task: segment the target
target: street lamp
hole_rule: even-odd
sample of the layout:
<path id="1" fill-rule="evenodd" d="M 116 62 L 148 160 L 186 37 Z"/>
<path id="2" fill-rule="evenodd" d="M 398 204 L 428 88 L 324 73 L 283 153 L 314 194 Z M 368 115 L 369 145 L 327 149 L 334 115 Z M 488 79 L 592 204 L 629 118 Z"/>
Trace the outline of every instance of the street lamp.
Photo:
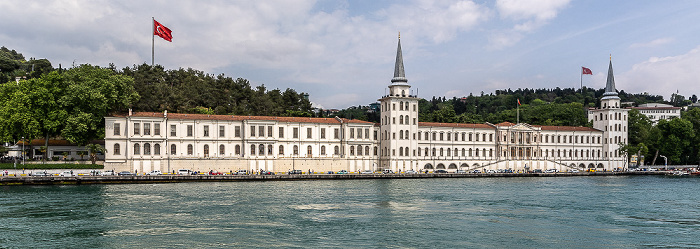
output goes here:
<path id="1" fill-rule="evenodd" d="M 24 147 L 25 143 L 24 139 L 26 138 L 22 137 L 22 150 L 21 154 L 22 156 L 22 163 L 23 167 L 25 163 L 25 154 Z"/>
<path id="2" fill-rule="evenodd" d="M 664 158 L 665 162 L 665 170 L 667 171 L 668 170 L 667 163 L 667 157 L 666 157 L 662 155 L 659 156 L 663 158 Z"/>

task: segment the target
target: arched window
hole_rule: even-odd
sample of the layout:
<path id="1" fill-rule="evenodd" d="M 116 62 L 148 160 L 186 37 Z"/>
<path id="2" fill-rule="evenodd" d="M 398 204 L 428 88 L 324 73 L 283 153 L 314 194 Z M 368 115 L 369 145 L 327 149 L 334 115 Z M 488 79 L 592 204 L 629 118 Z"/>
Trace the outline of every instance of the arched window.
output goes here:
<path id="1" fill-rule="evenodd" d="M 258 147 L 259 149 L 258 151 L 259 155 L 263 156 L 264 154 L 265 156 L 265 146 L 262 144 L 261 143 Z"/>
<path id="2" fill-rule="evenodd" d="M 205 143 L 204 148 L 204 157 L 209 157 L 209 145 L 206 145 Z"/>
<path id="3" fill-rule="evenodd" d="M 176 149 L 176 145 L 175 144 L 171 144 L 170 150 L 170 154 L 172 155 L 176 155 L 177 151 Z"/>
<path id="4" fill-rule="evenodd" d="M 192 155 L 193 153 L 193 145 L 189 144 L 187 147 L 187 155 Z"/>
<path id="5" fill-rule="evenodd" d="M 400 111 L 401 110 L 405 109 L 402 107 L 404 107 L 403 102 L 404 101 L 401 101 L 399 107 Z M 402 92 L 403 94 L 403 91 Z"/>
<path id="6" fill-rule="evenodd" d="M 403 124 L 404 122 L 403 115 L 400 115 L 399 120 L 399 124 Z"/>
<path id="7" fill-rule="evenodd" d="M 376 145 L 373 149 L 373 155 L 376 156 L 377 156 L 378 151 L 377 153 L 377 149 Z"/>
<path id="8" fill-rule="evenodd" d="M 433 148 L 432 151 L 432 155 L 433 157 L 436 156 L 436 148 Z"/>
<path id="9" fill-rule="evenodd" d="M 447 155 L 448 157 L 451 156 L 451 151 L 448 147 L 447 151 Z"/>
<path id="10" fill-rule="evenodd" d="M 224 156 L 225 154 L 225 145 L 221 144 L 219 147 L 219 154 L 220 156 Z"/>
<path id="11" fill-rule="evenodd" d="M 256 153 L 256 147 L 255 145 L 251 145 L 251 150 L 250 148 L 251 152 L 251 155 L 255 155 Z"/>
<path id="12" fill-rule="evenodd" d="M 366 146 L 365 149 L 365 155 L 369 156 L 370 155 L 369 148 L 370 150 L 370 146 Z"/>
<path id="13" fill-rule="evenodd" d="M 235 148 L 235 153 L 236 155 L 240 155 L 241 153 L 241 147 L 240 145 L 236 145 Z"/>
<path id="14" fill-rule="evenodd" d="M 441 149 L 440 147 L 440 156 L 443 156 L 443 152 L 444 152 L 442 147 Z"/>
<path id="15" fill-rule="evenodd" d="M 294 145 L 293 148 L 293 153 L 294 155 L 298 155 L 299 153 L 299 149 L 297 145 Z"/>
<path id="16" fill-rule="evenodd" d="M 465 154 L 466 151 L 463 147 L 461 151 L 461 156 L 464 157 L 466 156 L 466 152 Z"/>
<path id="17" fill-rule="evenodd" d="M 354 146 L 350 146 L 350 155 L 353 156 L 354 156 L 355 151 L 355 147 Z"/>
<path id="18" fill-rule="evenodd" d="M 362 147 L 363 146 L 359 145 L 357 147 L 357 154 L 358 156 L 362 156 L 363 155 L 362 152 L 363 152 Z"/>
<path id="19" fill-rule="evenodd" d="M 424 150 L 424 156 L 429 156 L 429 148 L 426 147 Z"/>
<path id="20" fill-rule="evenodd" d="M 271 144 L 267 146 L 267 155 L 272 155 L 273 153 L 273 147 Z"/>
<path id="21" fill-rule="evenodd" d="M 282 145 L 279 146 L 278 156 L 284 156 L 284 146 Z"/>
<path id="22" fill-rule="evenodd" d="M 150 155 L 151 153 L 151 148 L 150 143 L 145 143 L 144 146 L 144 155 Z"/>
<path id="23" fill-rule="evenodd" d="M 322 145 L 321 148 L 320 152 L 322 156 L 323 155 L 326 155 L 326 149 L 324 145 Z"/>
<path id="24" fill-rule="evenodd" d="M 335 146 L 334 149 L 334 155 L 339 155 L 340 154 L 339 151 L 339 146 Z"/>
<path id="25" fill-rule="evenodd" d="M 119 145 L 118 143 L 114 145 L 113 154 L 116 155 L 120 155 L 120 143 Z"/>
<path id="26" fill-rule="evenodd" d="M 310 145 L 308 146 L 307 147 L 307 157 L 311 157 L 313 155 L 312 150 L 312 146 Z"/>
<path id="27" fill-rule="evenodd" d="M 137 142 L 136 144 L 135 142 L 133 151 L 134 155 L 139 155 L 140 153 L 140 146 Z"/>
<path id="28" fill-rule="evenodd" d="M 160 144 L 155 144 L 154 147 L 154 155 L 160 155 Z"/>

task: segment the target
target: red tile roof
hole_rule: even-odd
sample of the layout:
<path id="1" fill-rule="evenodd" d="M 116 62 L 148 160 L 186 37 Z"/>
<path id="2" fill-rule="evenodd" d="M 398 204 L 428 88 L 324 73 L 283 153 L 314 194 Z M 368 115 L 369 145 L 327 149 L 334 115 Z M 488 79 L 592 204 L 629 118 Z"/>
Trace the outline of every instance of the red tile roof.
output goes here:
<path id="1" fill-rule="evenodd" d="M 287 117 L 265 116 L 246 116 L 224 115 L 193 114 L 174 113 L 168 113 L 167 116 L 170 119 L 197 120 L 218 120 L 231 121 L 254 120 L 261 120 L 296 123 L 316 123 L 339 124 L 340 122 L 335 118 L 320 118 L 298 117 Z M 164 117 L 164 113 L 142 112 L 134 112 L 131 117 L 156 117 L 160 118 Z M 372 122 L 357 120 L 343 119 L 342 121 L 346 123 L 375 124 Z M 126 115 L 113 115 L 116 117 L 126 117 Z"/>
<path id="2" fill-rule="evenodd" d="M 418 125 L 421 126 L 443 127 L 447 127 L 466 128 L 480 128 L 493 129 L 493 127 L 489 125 L 485 124 L 477 124 L 457 123 L 445 123 L 425 122 L 419 122 Z"/>

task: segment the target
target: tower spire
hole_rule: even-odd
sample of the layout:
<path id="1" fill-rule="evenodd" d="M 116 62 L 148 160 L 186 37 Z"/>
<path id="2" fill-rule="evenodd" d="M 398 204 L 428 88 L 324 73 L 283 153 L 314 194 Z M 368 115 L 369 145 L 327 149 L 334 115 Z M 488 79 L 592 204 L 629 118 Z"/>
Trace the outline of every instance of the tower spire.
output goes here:
<path id="1" fill-rule="evenodd" d="M 614 78 L 613 68 L 611 59 L 611 55 L 610 58 L 608 73 L 605 91 L 603 95 L 604 99 L 609 98 L 607 97 L 614 98 L 619 98 L 616 90 Z"/>
<path id="2" fill-rule="evenodd" d="M 407 84 L 407 78 L 406 80 L 404 69 L 400 39 L 400 33 L 399 31 L 399 36 L 398 43 L 396 59 L 395 66 L 395 70 L 393 79 L 391 80 L 392 84 L 402 84 L 400 83 Z"/>

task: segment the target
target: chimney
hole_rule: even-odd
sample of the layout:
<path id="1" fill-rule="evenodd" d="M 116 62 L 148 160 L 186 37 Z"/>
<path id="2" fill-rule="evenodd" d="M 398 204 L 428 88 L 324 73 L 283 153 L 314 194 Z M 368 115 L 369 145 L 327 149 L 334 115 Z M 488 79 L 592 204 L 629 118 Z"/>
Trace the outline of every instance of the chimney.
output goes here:
<path id="1" fill-rule="evenodd" d="M 128 111 L 128 116 L 132 116 L 132 110 L 130 107 Z"/>
<path id="2" fill-rule="evenodd" d="M 164 118 L 167 118 L 167 110 L 164 110 Z"/>

